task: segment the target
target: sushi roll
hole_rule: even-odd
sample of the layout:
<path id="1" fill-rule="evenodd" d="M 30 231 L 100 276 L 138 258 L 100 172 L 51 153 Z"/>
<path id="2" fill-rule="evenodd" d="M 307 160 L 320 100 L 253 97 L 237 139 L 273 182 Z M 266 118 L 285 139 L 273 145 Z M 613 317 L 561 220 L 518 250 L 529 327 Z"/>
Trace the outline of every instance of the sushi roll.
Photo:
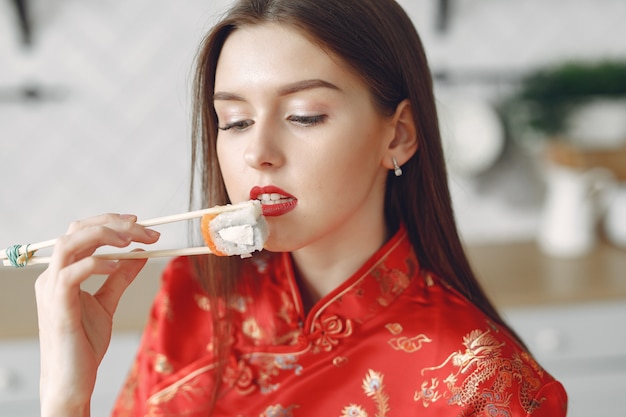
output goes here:
<path id="1" fill-rule="evenodd" d="M 262 210 L 260 202 L 256 200 L 238 204 L 239 208 L 222 212 L 218 214 L 211 213 L 203 215 L 201 219 L 201 231 L 205 242 L 213 254 L 220 256 L 240 255 L 242 257 L 250 256 L 252 252 L 262 250 L 269 234 L 269 229 L 266 221 L 262 214 Z"/>

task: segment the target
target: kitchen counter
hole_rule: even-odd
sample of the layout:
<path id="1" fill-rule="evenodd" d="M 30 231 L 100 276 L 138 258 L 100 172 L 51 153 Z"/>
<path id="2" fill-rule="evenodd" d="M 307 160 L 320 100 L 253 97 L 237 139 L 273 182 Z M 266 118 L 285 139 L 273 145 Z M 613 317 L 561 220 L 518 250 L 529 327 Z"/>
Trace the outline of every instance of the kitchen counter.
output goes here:
<path id="1" fill-rule="evenodd" d="M 580 303 L 593 303 L 626 300 L 626 251 L 602 242 L 590 253 L 582 257 L 567 259 L 549 257 L 543 254 L 534 242 L 518 242 L 506 244 L 473 246 L 466 249 L 474 269 L 485 290 L 499 308 L 513 308 Z"/>
<path id="2" fill-rule="evenodd" d="M 496 305 L 501 308 L 517 308 L 566 305 L 589 302 L 626 301 L 626 251 L 601 243 L 590 255 L 569 260 L 549 258 L 542 254 L 532 241 L 489 245 L 469 246 L 467 251 L 476 273 Z M 0 339 L 34 337 L 37 333 L 36 311 L 33 287 L 36 277 L 44 270 L 40 265 L 19 269 L 0 268 Z M 160 274 L 165 265 L 166 260 L 151 260 L 124 295 L 120 303 L 114 324 L 114 331 L 138 331 L 143 327 L 154 295 L 158 289 Z M 84 287 L 91 292 L 100 284 L 102 277 L 94 277 Z"/>

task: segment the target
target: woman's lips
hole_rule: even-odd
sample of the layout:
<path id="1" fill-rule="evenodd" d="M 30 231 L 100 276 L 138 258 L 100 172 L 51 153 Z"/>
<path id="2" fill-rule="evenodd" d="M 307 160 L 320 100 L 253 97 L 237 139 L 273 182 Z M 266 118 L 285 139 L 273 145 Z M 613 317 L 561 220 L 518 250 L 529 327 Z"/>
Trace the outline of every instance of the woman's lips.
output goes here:
<path id="1" fill-rule="evenodd" d="M 275 186 L 266 186 L 262 187 L 256 186 L 250 190 L 250 199 L 260 201 L 262 206 L 262 212 L 264 216 L 279 216 L 288 213 L 296 207 L 297 203 L 297 199 L 283 190 Z"/>

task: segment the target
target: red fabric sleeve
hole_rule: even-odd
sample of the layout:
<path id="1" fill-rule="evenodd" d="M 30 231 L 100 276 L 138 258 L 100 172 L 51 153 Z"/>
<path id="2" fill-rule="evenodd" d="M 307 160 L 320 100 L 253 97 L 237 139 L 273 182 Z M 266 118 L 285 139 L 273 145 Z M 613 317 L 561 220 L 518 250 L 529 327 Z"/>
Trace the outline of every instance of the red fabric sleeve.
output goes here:
<path id="1" fill-rule="evenodd" d="M 533 400 L 540 405 L 536 408 L 532 414 L 527 414 L 527 417 L 565 417 L 567 413 L 567 407 L 568 401 L 566 392 L 562 384 L 557 381 L 551 381 L 542 387 Z"/>

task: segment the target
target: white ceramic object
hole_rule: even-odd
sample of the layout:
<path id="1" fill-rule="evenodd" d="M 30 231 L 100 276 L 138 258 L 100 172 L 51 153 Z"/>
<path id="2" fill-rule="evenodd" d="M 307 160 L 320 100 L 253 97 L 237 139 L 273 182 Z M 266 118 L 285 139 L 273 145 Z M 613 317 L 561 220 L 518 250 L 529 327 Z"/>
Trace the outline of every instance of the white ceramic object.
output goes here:
<path id="1" fill-rule="evenodd" d="M 547 191 L 540 220 L 537 239 L 540 249 L 547 255 L 564 258 L 581 256 L 589 252 L 597 242 L 597 227 L 600 216 L 605 210 L 609 196 L 613 194 L 615 183 L 613 174 L 608 170 L 601 168 L 595 168 L 585 171 L 552 165 L 546 168 Z"/>
<path id="2" fill-rule="evenodd" d="M 604 220 L 604 228 L 607 239 L 613 244 L 619 247 L 626 249 L 626 184 L 623 184 L 619 187 L 618 187 L 613 195 L 606 212 Z"/>
<path id="3" fill-rule="evenodd" d="M 492 106 L 482 100 L 462 97 L 442 97 L 438 102 L 437 109 L 446 161 L 450 170 L 460 175 L 469 176 L 480 173 L 491 167 L 502 153 L 504 146 L 504 128 L 499 117 Z"/>

